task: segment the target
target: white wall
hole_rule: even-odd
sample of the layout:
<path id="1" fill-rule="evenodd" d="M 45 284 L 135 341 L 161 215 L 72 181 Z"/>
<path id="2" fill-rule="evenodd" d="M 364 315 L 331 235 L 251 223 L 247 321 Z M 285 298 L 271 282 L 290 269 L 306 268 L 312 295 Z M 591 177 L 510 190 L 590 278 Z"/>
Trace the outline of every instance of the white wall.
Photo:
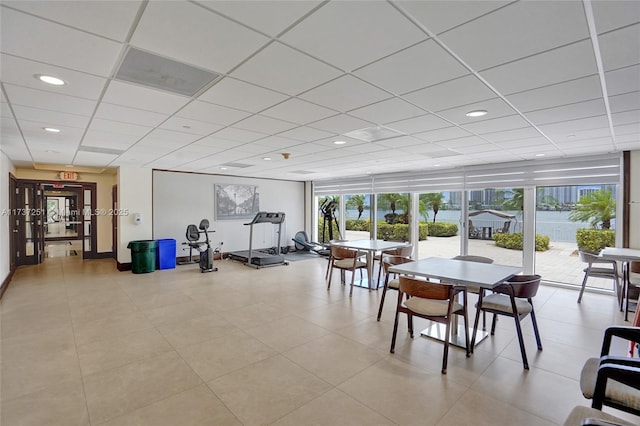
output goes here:
<path id="1" fill-rule="evenodd" d="M 10 233 L 9 222 L 10 218 L 8 214 L 4 214 L 9 210 L 9 173 L 15 174 L 15 169 L 13 164 L 4 153 L 0 152 L 0 236 L 3 236 L 0 239 L 0 284 L 6 279 L 10 272 L 10 260 L 9 243 Z"/>
<path id="2" fill-rule="evenodd" d="M 252 219 L 214 221 L 214 184 L 227 184 L 254 185 L 258 187 L 260 211 L 285 212 L 285 221 L 282 226 L 281 246 L 293 245 L 292 239 L 296 232 L 304 229 L 305 200 L 304 195 L 304 183 L 288 181 L 234 177 L 204 174 L 154 171 L 153 176 L 153 239 L 171 238 L 177 241 L 177 257 L 187 256 L 188 252 L 181 243 L 185 241 L 186 227 L 190 224 L 198 225 L 204 217 L 210 221 L 210 230 L 216 231 L 209 236 L 213 246 L 223 242 L 222 251 L 227 252 L 249 249 L 249 226 L 244 226 Z M 253 248 L 270 248 L 277 244 L 276 225 L 265 223 L 254 225 Z"/>
<path id="3" fill-rule="evenodd" d="M 131 263 L 131 253 L 127 246 L 130 241 L 139 240 L 148 240 L 153 239 L 153 229 L 152 218 L 153 214 L 152 201 L 152 169 L 127 167 L 120 167 L 118 173 L 118 209 L 128 209 L 129 215 L 118 215 L 118 262 L 123 263 Z M 134 213 L 140 213 L 143 221 L 138 225 L 134 223 Z"/>
<path id="4" fill-rule="evenodd" d="M 630 201 L 633 203 L 630 205 L 629 236 L 629 244 L 630 248 L 640 249 L 640 150 L 630 151 Z"/>

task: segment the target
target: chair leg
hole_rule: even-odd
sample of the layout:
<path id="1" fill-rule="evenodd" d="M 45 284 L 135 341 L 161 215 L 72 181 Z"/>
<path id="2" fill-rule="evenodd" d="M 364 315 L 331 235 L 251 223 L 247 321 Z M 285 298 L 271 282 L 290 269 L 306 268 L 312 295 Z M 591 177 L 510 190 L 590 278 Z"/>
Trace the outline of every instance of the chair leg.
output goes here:
<path id="1" fill-rule="evenodd" d="M 400 306 L 402 298 L 403 293 L 402 292 L 398 292 L 398 301 L 396 307 L 396 311 L 395 316 L 394 325 L 391 344 L 390 353 L 394 353 L 395 349 L 396 338 L 397 334 L 399 318 L 399 311 L 398 306 Z"/>
<path id="2" fill-rule="evenodd" d="M 495 314 L 493 314 L 492 325 L 491 329 L 491 333 L 489 334 L 493 335 L 495 334 L 495 330 L 497 321 L 497 315 Z"/>
<path id="3" fill-rule="evenodd" d="M 445 331 L 443 360 L 442 367 L 442 374 L 446 374 L 447 373 L 447 369 L 448 353 L 449 348 L 450 332 L 451 318 L 448 318 L 448 321 L 446 325 Z"/>
<path id="4" fill-rule="evenodd" d="M 328 281 L 327 290 L 331 289 L 330 288 L 332 277 L 333 271 L 333 267 L 332 264 L 328 272 L 328 278 L 327 283 Z"/>
<path id="5" fill-rule="evenodd" d="M 533 327 L 537 345 L 538 350 L 542 350 L 543 349 L 540 337 L 539 330 L 537 324 L 537 322 L 534 310 L 532 309 L 531 314 L 530 312 Z M 532 304 L 531 300 L 528 302 Z"/>
<path id="6" fill-rule="evenodd" d="M 480 296 L 478 303 L 478 308 L 477 306 L 476 313 L 474 322 L 472 338 L 470 346 L 470 352 L 473 353 L 474 351 L 475 343 L 476 341 L 477 331 L 479 319 L 481 309 L 480 308 L 482 301 L 482 296 Z M 484 315 L 484 310 L 483 313 Z"/>
<path id="7" fill-rule="evenodd" d="M 349 295 L 350 297 L 352 296 L 354 283 L 355 277 L 355 270 L 352 270 L 351 272 L 352 278 L 351 276 L 350 291 Z"/>
<path id="8" fill-rule="evenodd" d="M 413 324 L 413 316 L 410 314 L 408 314 L 408 329 L 410 336 L 413 340 L 414 337 Z"/>
<path id="9" fill-rule="evenodd" d="M 464 320 L 465 338 L 465 342 L 466 356 L 470 358 L 469 336 L 469 325 L 467 309 L 467 295 L 465 292 L 463 296 L 464 307 L 463 316 Z"/>
<path id="10" fill-rule="evenodd" d="M 382 293 L 381 298 L 379 309 L 377 317 L 377 321 L 381 321 L 380 320 L 382 313 L 383 307 L 385 300 L 386 294 L 388 287 L 388 276 L 385 280 L 385 281 Z"/>
<path id="11" fill-rule="evenodd" d="M 518 315 L 514 315 L 515 324 L 519 342 L 520 349 L 522 357 L 524 369 L 529 370 L 529 368 L 523 336 L 520 323 L 520 320 Z"/>
<path id="12" fill-rule="evenodd" d="M 578 298 L 577 303 L 581 303 L 581 301 L 585 288 L 588 277 L 588 269 L 587 272 L 586 271 L 581 285 L 581 289 L 579 293 L 579 297 Z"/>

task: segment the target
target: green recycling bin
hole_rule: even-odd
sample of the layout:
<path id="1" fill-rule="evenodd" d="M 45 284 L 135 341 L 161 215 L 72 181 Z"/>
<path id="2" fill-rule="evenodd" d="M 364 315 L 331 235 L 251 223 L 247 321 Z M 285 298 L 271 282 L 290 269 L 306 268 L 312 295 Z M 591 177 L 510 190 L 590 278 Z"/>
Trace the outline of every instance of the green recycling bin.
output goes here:
<path id="1" fill-rule="evenodd" d="M 156 265 L 156 259 L 157 241 L 153 240 L 139 240 L 137 241 L 130 241 L 127 248 L 131 249 L 131 258 L 132 272 L 137 274 L 142 273 L 154 272 Z"/>

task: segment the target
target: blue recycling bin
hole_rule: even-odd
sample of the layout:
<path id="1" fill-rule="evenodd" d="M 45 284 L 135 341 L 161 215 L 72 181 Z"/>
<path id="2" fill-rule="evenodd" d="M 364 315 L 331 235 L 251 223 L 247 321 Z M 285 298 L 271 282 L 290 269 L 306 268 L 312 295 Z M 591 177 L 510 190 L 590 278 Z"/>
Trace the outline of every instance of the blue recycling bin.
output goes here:
<path id="1" fill-rule="evenodd" d="M 157 253 L 156 262 L 158 270 L 168 269 L 172 269 L 176 267 L 176 239 L 158 239 L 157 242 Z"/>

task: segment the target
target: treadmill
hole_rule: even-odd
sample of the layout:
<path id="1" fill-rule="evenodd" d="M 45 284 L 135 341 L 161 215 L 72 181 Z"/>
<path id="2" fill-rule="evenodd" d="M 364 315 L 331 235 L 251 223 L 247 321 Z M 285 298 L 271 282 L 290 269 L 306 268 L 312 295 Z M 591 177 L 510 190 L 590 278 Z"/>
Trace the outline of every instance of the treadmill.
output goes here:
<path id="1" fill-rule="evenodd" d="M 228 257 L 233 260 L 239 261 L 246 265 L 257 269 L 265 267 L 284 265 L 288 265 L 284 255 L 281 254 L 281 236 L 282 224 L 285 219 L 285 213 L 281 212 L 258 212 L 251 222 L 243 224 L 250 226 L 250 239 L 249 250 L 228 253 Z M 270 223 L 278 226 L 278 241 L 275 255 L 253 249 L 253 226 L 261 223 Z"/>

